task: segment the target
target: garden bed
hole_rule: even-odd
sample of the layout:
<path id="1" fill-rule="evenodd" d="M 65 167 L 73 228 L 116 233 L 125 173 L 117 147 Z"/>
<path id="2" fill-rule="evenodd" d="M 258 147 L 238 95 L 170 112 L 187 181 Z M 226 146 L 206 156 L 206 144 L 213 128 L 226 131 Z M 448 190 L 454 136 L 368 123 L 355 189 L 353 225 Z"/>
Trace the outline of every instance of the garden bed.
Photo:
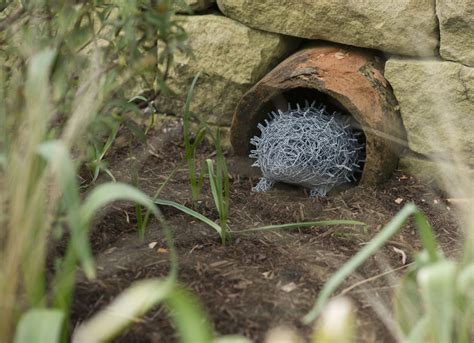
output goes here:
<path id="1" fill-rule="evenodd" d="M 228 163 L 231 176 L 230 228 L 234 230 L 271 224 L 281 224 L 307 220 L 350 219 L 359 220 L 368 224 L 367 229 L 351 226 L 339 226 L 259 233 L 242 236 L 224 246 L 220 243 L 218 235 L 208 226 L 174 209 L 161 208 L 173 232 L 179 255 L 179 281 L 190 289 L 203 304 L 218 334 L 242 334 L 256 341 L 262 341 L 270 328 L 283 325 L 294 328 L 308 338 L 313 328 L 301 324 L 301 319 L 309 310 L 325 282 L 340 266 L 352 256 L 408 202 L 413 202 L 426 212 L 446 253 L 456 255 L 461 237 L 453 212 L 441 195 L 407 175 L 398 171 L 384 185 L 376 186 L 360 185 L 321 199 L 311 199 L 303 189 L 290 186 L 279 186 L 267 193 L 253 193 L 249 190 L 259 177 L 239 174 L 239 161 L 228 155 Z M 169 268 L 169 255 L 159 223 L 153 219 L 147 229 L 144 241 L 139 241 L 136 229 L 135 207 L 129 203 L 118 203 L 108 207 L 96 218 L 91 240 L 98 269 L 98 278 L 89 282 L 81 274 L 78 280 L 73 308 L 73 322 L 77 324 L 102 308 L 134 281 L 140 279 L 165 276 Z M 373 301 L 389 307 L 396 279 L 406 269 L 421 246 L 413 225 L 410 223 L 378 253 L 345 282 L 338 292 L 347 293 L 355 302 L 357 309 L 358 341 L 393 341 L 379 314 L 370 306 Z M 132 164 L 131 155 L 139 161 L 139 188 L 152 196 L 183 158 L 182 129 L 180 120 L 172 118 L 165 121 L 149 132 L 147 143 L 134 143 L 131 149 L 128 143 L 133 138 L 122 132 L 107 158 L 111 170 L 118 181 L 131 182 Z M 118 342 L 175 342 L 174 331 L 168 320 L 165 307 L 157 307 L 124 333 Z M 200 202 L 192 203 L 187 171 L 183 168 L 177 172 L 161 193 L 161 198 L 173 200 L 192 208 L 214 220 L 218 218 L 210 193 L 209 186 L 205 182 Z M 213 158 L 214 148 L 204 143 L 198 151 L 198 159 Z M 98 181 L 108 181 L 104 173 Z"/>

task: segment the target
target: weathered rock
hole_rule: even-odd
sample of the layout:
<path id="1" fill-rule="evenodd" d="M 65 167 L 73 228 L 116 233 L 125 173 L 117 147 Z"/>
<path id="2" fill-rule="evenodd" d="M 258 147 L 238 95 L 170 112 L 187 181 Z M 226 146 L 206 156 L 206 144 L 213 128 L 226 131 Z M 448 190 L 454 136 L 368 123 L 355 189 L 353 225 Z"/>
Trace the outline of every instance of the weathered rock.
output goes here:
<path id="1" fill-rule="evenodd" d="M 474 66 L 474 3 L 470 0 L 436 0 L 436 12 L 438 16 L 440 25 L 440 53 L 443 58 L 449 60 L 457 61 L 470 66 Z"/>
<path id="2" fill-rule="evenodd" d="M 462 194 L 464 190 L 462 188 L 471 183 L 468 181 L 474 179 L 474 170 L 462 165 L 452 163 L 448 161 L 434 161 L 417 157 L 409 153 L 400 158 L 399 168 L 413 175 L 422 182 L 431 183 L 453 195 L 458 194 Z"/>
<path id="3" fill-rule="evenodd" d="M 197 12 L 205 10 L 209 8 L 214 4 L 215 4 L 215 0 L 187 0 L 183 1 L 189 6 L 189 8 L 195 12 Z M 179 3 L 175 3 L 176 8 L 178 13 L 182 13 L 186 11 L 187 10 L 186 6 L 183 5 Z"/>
<path id="4" fill-rule="evenodd" d="M 260 29 L 310 39 L 320 39 L 357 46 L 377 49 L 397 54 L 419 56 L 435 55 L 438 42 L 437 22 L 434 1 L 430 0 L 361 1 L 347 0 L 290 1 L 286 0 L 217 0 L 218 6 L 224 14 L 249 26 Z"/>
<path id="5" fill-rule="evenodd" d="M 397 104 L 389 86 L 382 74 L 382 66 L 379 60 L 369 53 L 359 49 L 327 43 L 306 48 L 294 54 L 281 63 L 246 93 L 236 108 L 231 129 L 231 141 L 235 155 L 246 156 L 251 148 L 250 138 L 258 133 L 257 124 L 268 118 L 268 113 L 276 109 L 287 110 L 288 102 L 304 104 L 304 100 L 314 101 L 326 104 L 329 111 L 342 111 L 352 115 L 364 131 L 366 140 L 366 159 L 361 179 L 361 183 L 377 183 L 386 179 L 397 165 L 400 146 L 397 144 L 405 138 L 399 115 L 396 109 Z"/>
<path id="6" fill-rule="evenodd" d="M 461 154 L 468 164 L 474 165 L 474 69 L 458 63 L 434 60 L 428 61 L 401 59 L 394 59 L 387 60 L 385 71 L 385 76 L 391 84 L 400 106 L 400 110 L 407 135 L 409 148 L 415 152 L 427 155 L 435 154 L 449 159 L 455 154 Z"/>
<path id="7" fill-rule="evenodd" d="M 232 115 L 236 105 L 243 94 L 283 58 L 296 48 L 298 40 L 280 35 L 251 29 L 231 19 L 217 15 L 204 15 L 200 16 L 185 16 L 179 17 L 184 20 L 183 25 L 189 36 L 189 44 L 192 50 L 194 58 L 178 52 L 175 56 L 175 64 L 170 73 L 168 84 L 177 96 L 169 97 L 161 96 L 157 101 L 157 106 L 160 112 L 181 114 L 188 89 L 195 75 L 200 71 L 201 75 L 195 87 L 193 100 L 191 104 L 191 111 L 196 113 L 209 123 L 223 125 L 230 125 Z"/>

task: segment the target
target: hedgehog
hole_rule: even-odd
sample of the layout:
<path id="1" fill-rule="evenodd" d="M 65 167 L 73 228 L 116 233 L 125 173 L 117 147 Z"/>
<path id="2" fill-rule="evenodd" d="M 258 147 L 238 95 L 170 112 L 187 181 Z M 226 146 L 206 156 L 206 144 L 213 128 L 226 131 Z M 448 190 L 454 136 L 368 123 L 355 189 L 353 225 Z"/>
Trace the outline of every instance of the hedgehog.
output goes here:
<path id="1" fill-rule="evenodd" d="M 256 147 L 250 151 L 250 157 L 257 160 L 252 166 L 261 168 L 262 177 L 252 191 L 257 192 L 264 192 L 272 188 L 276 182 L 281 182 L 298 185 L 309 188 L 311 197 L 324 197 L 335 186 L 349 182 L 356 181 L 355 173 L 360 172 L 364 154 L 364 146 L 357 137 L 362 133 L 354 131 L 349 123 L 348 117 L 336 112 L 329 114 L 324 105 L 318 105 L 314 102 L 310 104 L 306 100 L 304 108 L 298 104 L 293 109 L 289 103 L 286 113 L 280 110 L 269 113 L 270 121 L 265 119 L 265 125 L 259 123 L 258 128 L 261 132 L 260 136 L 253 137 L 249 142 Z"/>

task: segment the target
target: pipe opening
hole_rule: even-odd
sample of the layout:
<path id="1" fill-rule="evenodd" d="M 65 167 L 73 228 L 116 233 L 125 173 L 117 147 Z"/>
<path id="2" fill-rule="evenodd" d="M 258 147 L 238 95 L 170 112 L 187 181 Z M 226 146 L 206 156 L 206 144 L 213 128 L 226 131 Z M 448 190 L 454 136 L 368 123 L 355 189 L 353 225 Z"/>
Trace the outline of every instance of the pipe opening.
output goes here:
<path id="1" fill-rule="evenodd" d="M 330 161 L 322 169 L 329 165 L 346 166 L 354 165 L 353 160 L 346 160 L 350 164 L 339 163 L 339 152 L 352 151 L 364 146 L 363 164 L 358 167 L 361 171 L 354 175 L 356 180 L 350 186 L 358 182 L 368 185 L 375 185 L 385 181 L 396 168 L 401 147 L 385 137 L 405 138 L 403 127 L 396 107 L 397 103 L 387 83 L 383 78 L 381 67 L 369 53 L 348 47 L 331 44 L 323 44 L 306 48 L 290 56 L 271 71 L 248 91 L 241 99 L 235 111 L 231 129 L 231 143 L 236 156 L 249 156 L 250 150 L 257 150 L 252 154 L 258 158 L 248 162 L 249 173 L 254 169 L 249 166 L 263 155 L 263 164 L 275 169 L 267 173 L 269 181 L 277 180 L 280 174 L 290 175 L 291 179 L 298 173 L 292 168 L 293 164 L 284 162 L 300 156 L 300 152 L 309 152 L 304 158 L 306 162 L 310 159 L 306 156 L 319 156 L 311 161 L 312 165 L 320 166 L 321 161 Z M 259 140 L 260 131 L 258 125 L 268 133 L 276 127 L 266 130 L 268 125 L 264 120 L 270 120 L 269 113 L 278 109 L 289 114 L 288 120 L 285 124 L 284 129 L 301 125 L 300 130 L 310 129 L 318 139 L 306 140 L 307 136 L 299 135 L 296 141 L 288 131 L 277 131 L 272 137 L 284 137 L 285 150 L 273 149 L 266 139 Z M 306 99 L 326 106 L 326 112 L 318 107 L 310 110 L 310 115 L 325 115 L 320 121 L 309 118 L 308 124 L 304 124 L 305 120 L 295 120 L 301 117 L 301 113 L 288 111 L 288 101 L 293 109 L 297 103 L 304 107 Z M 325 125 L 331 118 L 331 112 L 337 112 L 351 120 L 351 126 L 353 131 L 339 135 L 340 131 L 349 131 L 344 128 L 336 128 L 339 123 L 335 123 L 334 130 L 327 131 Z M 336 145 L 328 145 L 332 148 L 322 152 L 319 146 L 311 146 L 312 142 L 332 142 L 332 137 L 340 137 L 344 139 L 341 145 L 339 138 Z M 301 141 L 306 142 L 301 150 L 294 153 L 293 144 Z M 272 164 L 273 153 L 278 154 L 282 159 Z M 346 141 L 356 144 L 348 147 Z M 354 137 L 354 133 L 361 134 Z"/>
<path id="2" fill-rule="evenodd" d="M 366 137 L 361 125 L 357 121 L 343 105 L 329 95 L 310 88 L 294 88 L 279 93 L 266 102 L 260 104 L 258 111 L 258 123 L 265 125 L 265 120 L 271 121 L 270 113 L 280 111 L 284 113 L 288 111 L 289 107 L 296 109 L 298 104 L 303 109 L 306 103 L 311 103 L 315 102 L 316 106 L 323 105 L 326 109 L 326 113 L 330 115 L 338 113 L 337 118 L 341 119 L 350 126 L 350 130 L 354 133 L 358 143 L 363 149 L 358 153 L 360 157 L 359 168 L 354 167 L 353 180 L 351 176 L 351 182 L 346 182 L 335 187 L 334 190 L 341 190 L 351 186 L 357 185 L 360 181 L 362 177 L 365 159 L 365 149 Z M 258 136 L 261 134 L 257 124 L 253 124 L 251 137 Z M 252 150 L 253 146 L 250 146 L 249 151 Z"/>

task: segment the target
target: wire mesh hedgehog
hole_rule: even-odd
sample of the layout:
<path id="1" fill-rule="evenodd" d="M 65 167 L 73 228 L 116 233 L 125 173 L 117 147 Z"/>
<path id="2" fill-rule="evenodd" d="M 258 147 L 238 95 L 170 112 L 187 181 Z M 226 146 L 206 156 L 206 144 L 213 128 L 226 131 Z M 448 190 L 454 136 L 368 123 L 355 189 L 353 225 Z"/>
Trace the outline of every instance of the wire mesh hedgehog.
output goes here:
<path id="1" fill-rule="evenodd" d="M 256 159 L 254 166 L 260 167 L 263 176 L 258 183 L 252 190 L 256 192 L 263 192 L 269 190 L 277 182 L 282 182 L 299 185 L 310 188 L 310 196 L 325 196 L 330 189 L 337 185 L 356 180 L 354 173 L 360 171 L 364 148 L 357 138 L 360 133 L 352 131 L 346 117 L 336 112 L 331 115 L 327 112 L 324 105 L 316 106 L 314 101 L 311 105 L 306 100 L 305 107 L 301 108 L 299 104 L 293 110 L 289 104 L 287 112 L 278 111 L 270 114 L 270 121 L 265 120 L 266 126 L 258 124 L 261 134 L 252 138 L 249 142 L 256 147 L 251 152 L 250 157 Z"/>

